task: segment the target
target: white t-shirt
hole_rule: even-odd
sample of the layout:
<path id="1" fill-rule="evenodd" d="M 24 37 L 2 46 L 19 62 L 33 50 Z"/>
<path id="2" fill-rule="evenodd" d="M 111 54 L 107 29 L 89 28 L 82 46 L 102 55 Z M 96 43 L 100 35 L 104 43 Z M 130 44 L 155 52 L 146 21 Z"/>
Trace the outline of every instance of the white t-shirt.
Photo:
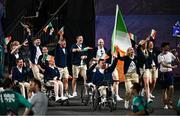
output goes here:
<path id="1" fill-rule="evenodd" d="M 131 73 L 136 72 L 136 66 L 134 62 L 135 61 L 131 61 L 131 62 L 128 69 L 127 73 Z"/>
<path id="2" fill-rule="evenodd" d="M 35 64 L 39 63 L 38 62 L 39 56 L 43 54 L 42 53 L 39 46 L 36 46 L 36 51 L 37 49 L 35 60 Z"/>
<path id="3" fill-rule="evenodd" d="M 172 63 L 176 58 L 171 52 L 167 52 L 166 54 L 160 53 L 158 56 L 158 61 L 160 64 L 160 71 L 163 72 L 168 72 L 172 71 L 172 68 L 169 68 L 162 66 L 161 62 L 163 62 L 167 64 L 169 66 L 173 66 L 171 65 Z"/>
<path id="4" fill-rule="evenodd" d="M 97 52 L 96 57 L 99 59 L 104 59 L 106 55 L 105 50 L 104 48 L 99 48 L 99 46 Z"/>

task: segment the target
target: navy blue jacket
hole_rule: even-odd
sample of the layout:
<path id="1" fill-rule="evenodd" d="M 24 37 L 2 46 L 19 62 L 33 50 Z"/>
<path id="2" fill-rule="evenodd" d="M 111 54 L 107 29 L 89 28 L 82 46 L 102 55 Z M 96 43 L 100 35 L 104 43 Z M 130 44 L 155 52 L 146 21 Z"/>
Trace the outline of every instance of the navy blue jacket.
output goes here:
<path id="1" fill-rule="evenodd" d="M 140 73 L 139 69 L 138 60 L 136 56 L 135 55 L 134 59 L 132 59 L 128 56 L 120 57 L 122 56 L 118 55 L 118 59 L 124 61 L 124 74 L 126 74 L 132 61 L 135 63 L 136 67 L 136 71 L 139 75 Z"/>
<path id="2" fill-rule="evenodd" d="M 46 81 L 51 80 L 53 80 L 54 77 L 57 77 L 57 81 L 60 77 L 60 74 L 58 68 L 55 67 L 54 69 L 48 66 L 46 70 L 45 71 L 45 76 L 46 80 L 45 78 Z"/>
<path id="3" fill-rule="evenodd" d="M 35 64 L 36 53 L 37 51 L 36 47 L 33 43 L 31 38 L 33 38 L 31 36 L 27 36 L 29 47 L 30 52 L 31 50 L 31 55 L 30 59 L 33 64 Z M 42 52 L 42 48 L 40 47 L 41 52 Z"/>
<path id="4" fill-rule="evenodd" d="M 71 49 L 72 55 L 71 53 L 72 60 L 72 64 L 75 65 L 80 66 L 81 60 L 81 56 L 82 56 L 86 55 L 87 57 L 87 52 L 81 51 L 83 52 L 72 52 L 72 49 L 76 48 L 74 49 L 76 49 L 79 47 L 75 44 L 74 43 L 71 47 Z M 82 49 L 86 47 L 84 46 L 86 45 L 82 44 Z M 86 64 L 86 60 L 83 60 L 83 64 Z"/>
<path id="5" fill-rule="evenodd" d="M 27 81 L 27 77 L 26 79 L 28 73 L 26 69 L 25 68 L 24 66 L 22 69 L 22 73 L 20 72 L 16 66 L 12 68 L 12 78 L 13 80 L 17 80 L 19 82 Z"/>
<path id="6" fill-rule="evenodd" d="M 55 62 L 56 66 L 62 68 L 67 67 L 67 58 L 68 52 L 66 48 L 65 49 L 65 54 L 64 54 L 62 46 L 61 48 L 59 44 L 58 44 L 55 49 Z"/>
<path id="7" fill-rule="evenodd" d="M 92 81 L 94 85 L 95 84 L 97 86 L 106 85 L 107 84 L 106 81 L 111 82 L 109 83 L 113 83 L 112 74 L 116 66 L 118 59 L 117 58 L 115 59 L 114 60 L 111 66 L 106 69 L 105 70 L 103 75 L 97 68 L 96 71 L 94 74 L 93 79 Z"/>

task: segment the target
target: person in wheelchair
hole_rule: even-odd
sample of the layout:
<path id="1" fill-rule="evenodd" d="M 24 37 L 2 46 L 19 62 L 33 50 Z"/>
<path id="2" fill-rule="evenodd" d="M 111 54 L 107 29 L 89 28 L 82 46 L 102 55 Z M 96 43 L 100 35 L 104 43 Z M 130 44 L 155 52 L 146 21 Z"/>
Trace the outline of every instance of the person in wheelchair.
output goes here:
<path id="1" fill-rule="evenodd" d="M 100 102 L 105 102 L 107 96 L 106 89 L 107 89 L 109 84 L 111 84 L 111 86 L 112 86 L 113 83 L 112 74 L 116 66 L 118 60 L 115 56 L 115 60 L 114 58 L 112 65 L 111 63 L 111 66 L 107 65 L 106 61 L 104 59 L 100 59 L 98 62 L 98 66 L 94 71 L 94 75 L 92 81 L 95 86 L 96 86 L 96 90 L 99 91 L 100 95 L 101 98 L 105 98 L 100 100 L 103 100 Z M 112 93 L 113 91 L 112 87 L 111 88 Z"/>
<path id="2" fill-rule="evenodd" d="M 27 94 L 29 91 L 29 81 L 32 77 L 33 79 L 32 71 L 30 70 L 29 72 L 24 65 L 24 62 L 22 58 L 18 58 L 16 61 L 17 66 L 13 67 L 12 72 L 12 79 L 17 86 L 20 87 L 20 91 L 24 97 L 25 99 L 26 97 L 26 93 L 25 89 L 27 89 Z"/>
<path id="3" fill-rule="evenodd" d="M 58 69 L 55 65 L 55 61 L 53 57 L 50 61 L 49 59 L 49 65 L 45 71 L 45 76 L 46 74 L 45 78 L 46 80 L 46 84 L 50 84 L 51 86 L 53 83 L 55 96 L 55 101 L 61 100 L 65 100 L 69 98 L 65 97 L 64 98 L 63 89 L 63 84 L 60 78 L 60 74 Z M 59 96 L 59 92 L 61 96 L 60 98 Z"/>

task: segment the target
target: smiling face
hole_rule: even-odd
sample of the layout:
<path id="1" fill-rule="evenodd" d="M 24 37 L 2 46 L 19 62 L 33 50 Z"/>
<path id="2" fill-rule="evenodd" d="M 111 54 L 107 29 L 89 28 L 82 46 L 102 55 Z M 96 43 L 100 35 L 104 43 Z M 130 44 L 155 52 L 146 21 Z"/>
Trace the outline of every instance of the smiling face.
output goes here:
<path id="1" fill-rule="evenodd" d="M 18 67 L 21 68 L 23 67 L 23 62 L 24 64 L 23 59 L 18 59 L 16 62 Z"/>
<path id="2" fill-rule="evenodd" d="M 127 54 L 128 56 L 132 57 L 134 54 L 134 50 L 131 46 L 129 49 L 128 47 Z"/>
<path id="3" fill-rule="evenodd" d="M 34 44 L 37 46 L 40 46 L 41 42 L 41 40 L 39 38 L 34 40 Z"/>
<path id="4" fill-rule="evenodd" d="M 101 37 L 98 41 L 98 45 L 100 48 L 104 47 L 104 41 Z"/>
<path id="5" fill-rule="evenodd" d="M 43 47 L 42 50 L 43 55 L 44 54 L 48 54 L 48 48 L 47 47 Z"/>
<path id="6" fill-rule="evenodd" d="M 154 47 L 154 45 L 152 41 L 150 41 L 148 45 L 149 50 L 150 49 L 153 49 Z"/>
<path id="7" fill-rule="evenodd" d="M 77 36 L 76 38 L 77 44 L 82 44 L 83 42 L 83 36 Z"/>

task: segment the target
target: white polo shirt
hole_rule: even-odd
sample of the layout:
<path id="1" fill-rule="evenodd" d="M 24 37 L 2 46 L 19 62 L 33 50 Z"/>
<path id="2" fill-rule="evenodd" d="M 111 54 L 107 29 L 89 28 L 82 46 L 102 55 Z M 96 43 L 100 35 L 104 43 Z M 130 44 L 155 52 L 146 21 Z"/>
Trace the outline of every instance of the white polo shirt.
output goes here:
<path id="1" fill-rule="evenodd" d="M 169 68 L 162 66 L 161 62 L 163 62 L 167 64 L 169 66 L 173 66 L 171 65 L 172 63 L 176 58 L 171 52 L 167 52 L 166 54 L 162 53 L 161 52 L 158 56 L 158 63 L 160 63 L 160 71 L 163 72 L 168 72 L 172 71 L 172 68 Z"/>

